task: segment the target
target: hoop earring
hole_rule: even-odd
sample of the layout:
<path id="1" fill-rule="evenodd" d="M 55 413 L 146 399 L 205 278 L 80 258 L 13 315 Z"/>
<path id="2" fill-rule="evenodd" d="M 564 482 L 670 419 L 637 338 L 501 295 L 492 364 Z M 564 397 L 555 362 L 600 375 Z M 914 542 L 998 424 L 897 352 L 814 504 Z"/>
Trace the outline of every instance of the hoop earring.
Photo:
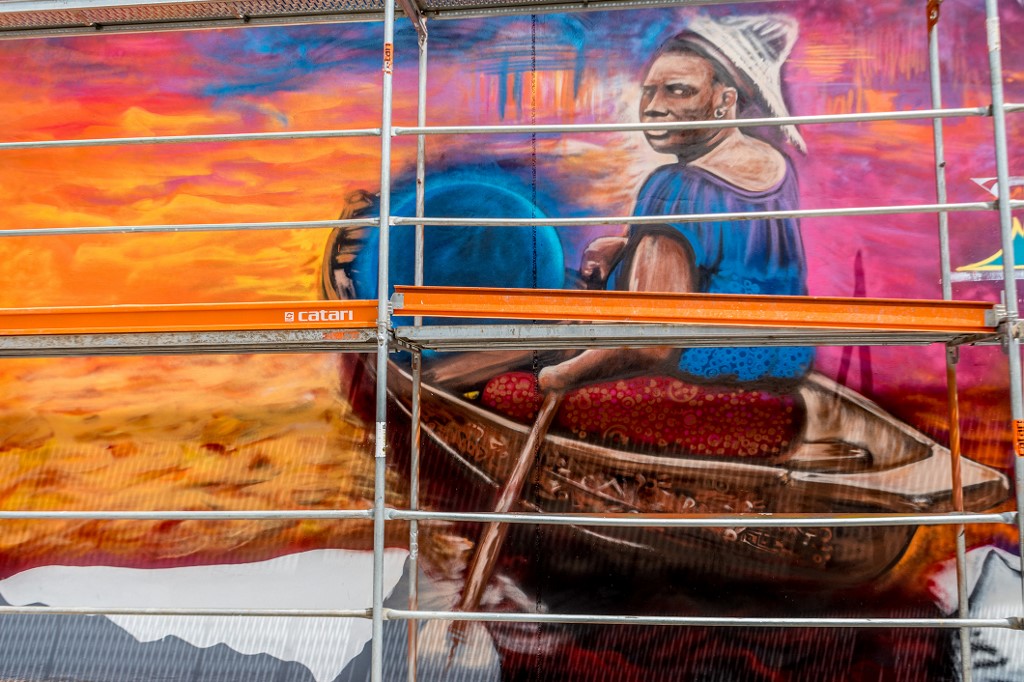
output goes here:
<path id="1" fill-rule="evenodd" d="M 725 113 L 724 109 L 720 108 L 718 108 L 714 110 L 714 118 L 716 119 L 720 119 L 724 118 L 725 114 Z"/>

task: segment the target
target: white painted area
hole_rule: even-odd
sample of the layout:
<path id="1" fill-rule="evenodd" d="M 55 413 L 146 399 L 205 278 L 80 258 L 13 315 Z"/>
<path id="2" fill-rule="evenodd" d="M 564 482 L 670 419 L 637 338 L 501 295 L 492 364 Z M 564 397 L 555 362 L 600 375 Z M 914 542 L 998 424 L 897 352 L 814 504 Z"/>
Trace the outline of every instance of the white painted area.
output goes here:
<path id="1" fill-rule="evenodd" d="M 996 618 L 1020 616 L 1024 611 L 1022 594 L 1020 558 L 1001 549 L 988 546 L 968 551 L 966 565 L 969 613 L 971 618 Z M 976 682 L 1004 682 L 1008 680 L 1024 680 L 1024 632 L 1000 628 L 980 628 L 971 630 L 972 679 Z M 955 559 L 942 564 L 929 583 L 929 588 L 939 608 L 946 614 L 957 615 L 958 601 Z M 956 673 L 960 677 L 959 646 L 953 648 L 957 658 Z"/>
<path id="2" fill-rule="evenodd" d="M 972 178 L 973 181 L 987 191 L 994 197 L 998 197 L 998 177 L 981 177 L 979 178 Z M 1024 186 L 1024 176 L 1010 176 L 1008 179 L 1008 187 L 1020 186 Z M 1024 5 L 1024 2 L 1019 3 Z"/>
<path id="3" fill-rule="evenodd" d="M 154 569 L 52 566 L 33 568 L 0 581 L 0 594 L 11 605 L 45 604 L 50 606 L 106 608 L 145 607 L 149 608 L 366 609 L 372 605 L 372 552 L 345 550 L 317 550 L 253 563 Z M 265 653 L 284 661 L 295 661 L 307 667 L 318 682 L 330 682 L 361 651 L 372 636 L 370 620 L 345 618 L 158 616 L 111 616 L 107 617 L 141 642 L 155 641 L 172 635 L 198 647 L 209 647 L 222 643 L 243 654 Z M 407 551 L 387 549 L 384 560 L 384 588 L 389 595 L 401 577 Z"/>

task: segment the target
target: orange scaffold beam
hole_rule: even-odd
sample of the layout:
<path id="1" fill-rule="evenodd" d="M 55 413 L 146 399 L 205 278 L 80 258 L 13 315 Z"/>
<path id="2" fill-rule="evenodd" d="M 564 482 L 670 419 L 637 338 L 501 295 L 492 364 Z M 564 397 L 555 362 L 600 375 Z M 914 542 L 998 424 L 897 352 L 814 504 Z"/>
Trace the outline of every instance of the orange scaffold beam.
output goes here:
<path id="1" fill-rule="evenodd" d="M 689 293 L 653 293 L 641 292 L 396 286 L 393 301 L 396 314 L 424 316 L 585 321 L 599 321 L 866 330 L 928 331 L 973 334 L 995 332 L 998 321 L 994 303 L 933 300 L 779 296 Z"/>
<path id="2" fill-rule="evenodd" d="M 306 301 L 102 306 L 0 309 L 0 335 L 92 334 L 158 332 L 289 330 L 316 329 L 355 329 L 376 327 L 377 300 L 353 300 L 349 301 Z"/>

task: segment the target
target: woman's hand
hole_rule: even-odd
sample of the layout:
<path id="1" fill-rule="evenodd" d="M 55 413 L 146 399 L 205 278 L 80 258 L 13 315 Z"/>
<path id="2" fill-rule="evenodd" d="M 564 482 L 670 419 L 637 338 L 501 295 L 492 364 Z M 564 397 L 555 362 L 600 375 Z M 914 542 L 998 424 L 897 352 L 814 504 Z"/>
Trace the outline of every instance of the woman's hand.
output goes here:
<path id="1" fill-rule="evenodd" d="M 565 375 L 565 372 L 560 369 L 563 365 L 552 365 L 541 369 L 537 376 L 539 390 L 543 393 L 554 391 L 563 391 L 568 388 L 570 382 Z"/>
<path id="2" fill-rule="evenodd" d="M 624 236 L 599 237 L 588 244 L 581 259 L 580 273 L 583 280 L 589 284 L 604 283 L 619 260 L 628 239 Z"/>

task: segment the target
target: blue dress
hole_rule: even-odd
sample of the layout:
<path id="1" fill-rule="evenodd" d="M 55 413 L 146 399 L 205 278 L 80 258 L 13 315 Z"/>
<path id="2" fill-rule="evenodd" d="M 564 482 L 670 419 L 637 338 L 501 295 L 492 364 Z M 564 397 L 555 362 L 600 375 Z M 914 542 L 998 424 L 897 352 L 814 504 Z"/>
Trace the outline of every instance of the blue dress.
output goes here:
<path id="1" fill-rule="evenodd" d="M 628 267 L 630 249 L 644 234 L 663 233 L 679 239 L 691 253 L 698 276 L 698 291 L 710 293 L 785 295 L 806 295 L 806 265 L 798 220 L 790 217 L 751 220 L 730 220 L 662 225 L 635 225 L 630 228 L 630 237 L 623 262 L 613 274 L 608 286 L 623 289 L 624 280 L 620 273 Z M 795 171 L 787 160 L 787 173 L 778 185 L 764 192 L 750 192 L 734 186 L 707 171 L 680 163 L 661 166 L 650 175 L 639 192 L 634 215 L 702 214 L 793 210 L 798 207 L 799 197 Z M 808 372 L 813 361 L 813 347 L 751 347 L 747 348 L 697 348 L 683 350 L 678 367 L 684 375 L 706 382 L 728 382 L 791 381 L 800 379 Z"/>

